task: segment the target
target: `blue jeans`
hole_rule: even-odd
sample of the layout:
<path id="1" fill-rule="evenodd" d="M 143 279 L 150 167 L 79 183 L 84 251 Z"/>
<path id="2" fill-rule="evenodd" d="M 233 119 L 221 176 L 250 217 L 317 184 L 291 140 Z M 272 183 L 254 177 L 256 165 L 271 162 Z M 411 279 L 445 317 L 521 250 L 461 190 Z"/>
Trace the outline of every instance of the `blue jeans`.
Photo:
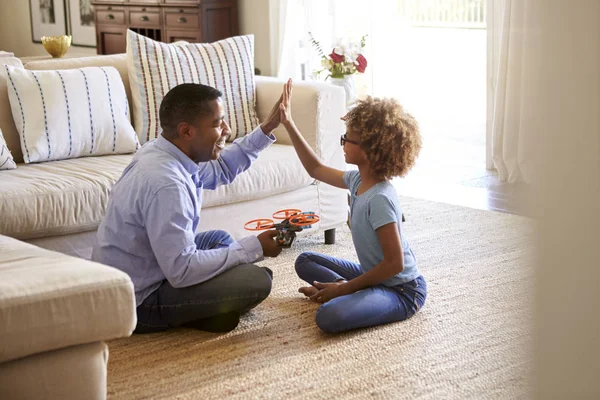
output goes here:
<path id="1" fill-rule="evenodd" d="M 334 333 L 365 327 L 374 326 L 407 319 L 414 315 L 425 304 L 427 288 L 424 278 L 420 276 L 412 281 L 391 287 L 380 285 L 367 288 L 348 295 L 335 298 L 320 306 L 316 315 L 316 324 L 323 332 Z M 298 276 L 303 280 L 311 285 L 315 281 L 326 283 L 342 279 L 350 280 L 361 275 L 362 271 L 360 265 L 349 261 L 311 252 L 307 252 L 302 254 L 297 258 L 295 266 Z"/>
<path id="2" fill-rule="evenodd" d="M 207 281 L 192 286 L 181 288 L 174 288 L 167 280 L 163 281 L 159 288 L 147 297 L 137 309 L 137 315 L 138 321 L 135 333 L 146 333 L 157 332 L 181 326 L 214 326 L 222 316 L 227 314 L 229 330 L 235 328 L 241 314 L 257 306 L 270 294 L 272 281 L 272 274 L 270 270 L 251 264 L 244 264 L 232 268 Z M 199 233 L 195 240 L 198 249 L 211 249 L 229 246 L 234 241 L 227 232 L 217 230 Z"/>

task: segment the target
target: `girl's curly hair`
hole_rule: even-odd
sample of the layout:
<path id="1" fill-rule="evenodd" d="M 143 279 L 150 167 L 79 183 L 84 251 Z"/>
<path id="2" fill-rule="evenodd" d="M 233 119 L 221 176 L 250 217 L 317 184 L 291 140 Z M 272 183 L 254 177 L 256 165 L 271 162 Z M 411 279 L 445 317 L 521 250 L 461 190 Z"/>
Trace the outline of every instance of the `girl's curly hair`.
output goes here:
<path id="1" fill-rule="evenodd" d="M 390 179 L 397 176 L 405 176 L 415 163 L 422 146 L 422 141 L 417 122 L 413 116 L 406 112 L 396 100 L 388 98 L 374 98 L 370 96 L 357 102 L 355 107 L 350 110 L 343 119 L 346 121 L 347 127 L 360 135 L 360 146 L 365 153 L 375 175 L 381 179 Z"/>

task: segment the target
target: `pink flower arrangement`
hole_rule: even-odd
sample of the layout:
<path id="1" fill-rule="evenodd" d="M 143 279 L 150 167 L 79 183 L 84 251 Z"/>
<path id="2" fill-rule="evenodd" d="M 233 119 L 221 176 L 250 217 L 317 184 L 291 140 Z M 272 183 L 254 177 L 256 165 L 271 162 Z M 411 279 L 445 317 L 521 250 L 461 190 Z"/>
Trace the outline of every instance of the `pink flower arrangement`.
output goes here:
<path id="1" fill-rule="evenodd" d="M 311 33 L 309 33 L 313 45 L 317 50 L 321 58 L 321 66 L 324 68 L 317 73 L 328 71 L 328 77 L 335 78 L 342 78 L 346 75 L 350 75 L 356 73 L 364 73 L 367 66 L 367 61 L 363 54 L 366 39 L 366 35 L 362 37 L 359 43 L 340 40 L 339 39 L 329 55 L 325 55 L 319 42 L 314 39 Z"/>

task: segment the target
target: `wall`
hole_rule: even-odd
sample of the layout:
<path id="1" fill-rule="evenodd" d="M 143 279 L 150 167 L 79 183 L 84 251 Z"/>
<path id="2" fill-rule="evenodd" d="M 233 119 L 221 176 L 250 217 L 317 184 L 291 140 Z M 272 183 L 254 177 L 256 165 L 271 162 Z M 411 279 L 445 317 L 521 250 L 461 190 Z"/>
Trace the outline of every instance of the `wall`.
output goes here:
<path id="1" fill-rule="evenodd" d="M 272 63 L 276 57 L 273 53 L 273 38 L 274 33 L 273 22 L 271 16 L 273 12 L 273 7 L 279 0 L 239 0 L 240 18 L 240 34 L 254 34 L 255 56 L 255 67 L 261 70 L 261 75 L 272 76 L 275 69 Z"/>
<path id="2" fill-rule="evenodd" d="M 44 48 L 41 44 L 33 43 L 32 39 L 29 0 L 0 0 L 0 50 L 14 52 L 18 57 L 31 56 L 42 56 L 47 54 Z M 72 46 L 69 50 L 68 54 L 81 54 L 92 55 L 96 54 L 96 49 L 83 47 Z"/>
<path id="3" fill-rule="evenodd" d="M 539 245 L 537 276 L 535 346 L 536 352 L 535 399 L 600 399 L 600 337 L 600 292 L 598 288 L 600 277 L 600 3 L 596 0 L 527 0 L 536 7 L 532 11 L 540 27 L 532 27 L 534 36 L 538 38 L 537 49 L 541 55 L 538 67 L 530 77 L 537 89 L 536 98 L 530 97 L 539 113 L 533 117 L 537 126 L 540 182 L 537 206 L 543 217 L 539 222 Z"/>
<path id="4" fill-rule="evenodd" d="M 32 43 L 29 0 L 0 0 L 0 50 L 11 51 L 20 57 L 27 56 L 38 56 L 47 54 L 41 44 Z M 270 21 L 271 9 L 279 2 L 275 0 L 239 0 L 240 34 L 255 34 L 255 66 L 260 69 L 263 75 L 270 75 L 273 70 L 272 59 L 277 58 L 272 56 L 271 35 L 272 30 Z M 96 54 L 96 50 L 92 48 L 79 47 L 73 46 L 67 54 L 82 54 L 91 55 Z"/>

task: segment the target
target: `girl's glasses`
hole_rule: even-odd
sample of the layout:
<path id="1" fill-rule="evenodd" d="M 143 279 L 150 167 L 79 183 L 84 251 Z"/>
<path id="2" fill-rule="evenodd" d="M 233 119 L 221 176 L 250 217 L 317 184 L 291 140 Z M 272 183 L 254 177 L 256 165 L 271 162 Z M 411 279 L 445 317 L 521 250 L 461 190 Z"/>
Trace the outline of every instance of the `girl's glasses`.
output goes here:
<path id="1" fill-rule="evenodd" d="M 349 143 L 357 145 L 361 145 L 360 144 L 359 142 L 348 139 L 346 134 L 342 134 L 340 138 L 340 145 L 343 146 L 344 146 L 345 143 Z"/>

